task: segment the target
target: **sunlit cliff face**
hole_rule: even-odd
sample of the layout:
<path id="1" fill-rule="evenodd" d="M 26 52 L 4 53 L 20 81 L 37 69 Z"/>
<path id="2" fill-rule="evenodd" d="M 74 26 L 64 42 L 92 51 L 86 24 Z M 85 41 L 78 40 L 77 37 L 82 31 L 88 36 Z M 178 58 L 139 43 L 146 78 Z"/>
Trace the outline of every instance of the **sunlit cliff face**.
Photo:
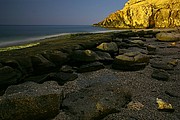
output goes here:
<path id="1" fill-rule="evenodd" d="M 178 0 L 129 0 L 125 5 L 125 7 L 121 10 L 119 10 L 111 14 L 101 22 L 100 21 L 97 25 L 99 26 L 106 27 L 127 28 L 164 28 L 175 27 L 180 26 L 180 1 Z"/>

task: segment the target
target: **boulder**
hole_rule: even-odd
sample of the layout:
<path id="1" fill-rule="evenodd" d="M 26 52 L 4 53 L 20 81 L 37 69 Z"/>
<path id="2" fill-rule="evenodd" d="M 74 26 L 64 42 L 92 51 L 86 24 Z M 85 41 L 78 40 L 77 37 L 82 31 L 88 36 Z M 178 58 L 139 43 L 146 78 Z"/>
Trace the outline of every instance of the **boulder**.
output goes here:
<path id="1" fill-rule="evenodd" d="M 60 66 L 67 62 L 69 59 L 68 58 L 68 54 L 64 53 L 60 51 L 47 51 L 42 54 L 45 58 L 53 63 L 58 66 Z"/>
<path id="2" fill-rule="evenodd" d="M 101 43 L 99 46 L 95 47 L 99 50 L 106 52 L 113 53 L 118 52 L 118 47 L 116 43 L 115 42 L 111 42 L 109 43 Z"/>
<path id="3" fill-rule="evenodd" d="M 105 68 L 106 67 L 102 64 L 104 63 L 97 62 L 93 62 L 95 63 L 92 63 L 80 66 L 78 70 L 76 71 L 80 73 L 95 71 L 98 70 Z"/>
<path id="4" fill-rule="evenodd" d="M 61 67 L 60 72 L 69 73 L 73 73 L 74 71 L 72 67 L 67 65 L 65 65 Z"/>
<path id="5" fill-rule="evenodd" d="M 160 69 L 155 69 L 152 74 L 151 77 L 158 80 L 167 81 L 169 79 L 169 75 L 167 71 Z"/>
<path id="6" fill-rule="evenodd" d="M 46 82 L 42 84 L 38 84 L 33 82 L 29 82 L 18 85 L 10 86 L 6 91 L 4 95 L 0 97 L 0 119 L 3 120 L 38 120 L 54 118 L 59 112 L 61 103 L 62 103 L 63 95 L 62 89 L 56 82 L 52 81 L 50 82 Z"/>
<path id="7" fill-rule="evenodd" d="M 131 100 L 131 95 L 128 90 L 121 87 L 117 85 L 108 84 L 104 84 L 100 83 L 102 84 L 95 84 L 87 88 L 83 89 L 80 90 L 80 91 L 69 94 L 64 100 L 62 106 L 68 115 L 75 115 L 77 116 L 72 118 L 75 120 L 94 120 L 94 119 L 98 120 L 104 118 L 106 115 L 111 114 L 115 112 L 117 112 Z"/>
<path id="8" fill-rule="evenodd" d="M 94 51 L 90 50 L 74 50 L 76 51 L 72 52 L 71 57 L 71 59 L 76 61 L 83 62 L 91 62 L 95 61 L 99 59 L 99 57 Z"/>
<path id="9" fill-rule="evenodd" d="M 97 60 L 105 62 L 113 61 L 113 59 L 110 54 L 106 52 L 96 51 L 95 52 L 99 57 L 99 59 Z"/>
<path id="10" fill-rule="evenodd" d="M 1 67 L 0 70 L 0 86 L 8 85 L 17 84 L 18 83 L 20 78 L 21 78 L 22 74 L 21 72 L 8 66 L 3 66 L 5 67 Z"/>
<path id="11" fill-rule="evenodd" d="M 41 82 L 48 81 L 54 81 L 58 82 L 58 84 L 62 85 L 69 81 L 72 81 L 76 79 L 77 77 L 78 79 L 78 75 L 73 73 L 69 73 L 59 72 L 57 73 L 51 73 L 46 76 Z"/>
<path id="12" fill-rule="evenodd" d="M 120 55 L 116 56 L 116 57 L 113 63 L 112 68 L 116 69 L 125 70 L 139 70 L 144 68 L 149 62 L 149 57 L 147 55 L 137 52 L 128 52 L 130 53 L 125 53 L 122 55 Z"/>
<path id="13" fill-rule="evenodd" d="M 180 41 L 180 34 L 178 33 L 158 33 L 156 36 L 156 37 L 158 41 L 169 42 Z"/>
<path id="14" fill-rule="evenodd" d="M 37 54 L 39 55 L 32 56 L 31 59 L 34 70 L 35 75 L 36 74 L 39 74 L 46 73 L 54 69 L 55 67 L 55 65 L 51 62 L 42 56 L 43 55 Z"/>

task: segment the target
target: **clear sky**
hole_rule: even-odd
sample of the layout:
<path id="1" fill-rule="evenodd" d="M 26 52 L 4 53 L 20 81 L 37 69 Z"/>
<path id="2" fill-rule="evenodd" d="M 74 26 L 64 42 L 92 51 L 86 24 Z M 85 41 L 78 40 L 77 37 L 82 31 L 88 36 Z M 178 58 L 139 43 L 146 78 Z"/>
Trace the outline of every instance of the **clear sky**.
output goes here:
<path id="1" fill-rule="evenodd" d="M 111 13 L 123 8 L 124 4 L 129 0 L 0 0 L 0 24 L 3 25 L 88 25 L 99 22 L 109 15 Z"/>

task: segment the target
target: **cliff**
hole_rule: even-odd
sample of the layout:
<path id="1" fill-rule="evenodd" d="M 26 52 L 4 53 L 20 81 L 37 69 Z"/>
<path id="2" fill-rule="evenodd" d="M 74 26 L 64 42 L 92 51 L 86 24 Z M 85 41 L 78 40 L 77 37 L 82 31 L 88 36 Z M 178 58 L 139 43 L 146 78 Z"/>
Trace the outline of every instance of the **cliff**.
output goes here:
<path id="1" fill-rule="evenodd" d="M 111 14 L 106 18 L 102 21 L 96 24 L 93 25 L 95 25 L 103 27 L 128 28 L 169 28 L 176 27 L 180 26 L 180 1 L 178 0 L 129 0 L 125 5 L 125 7 L 121 10 L 119 10 Z"/>

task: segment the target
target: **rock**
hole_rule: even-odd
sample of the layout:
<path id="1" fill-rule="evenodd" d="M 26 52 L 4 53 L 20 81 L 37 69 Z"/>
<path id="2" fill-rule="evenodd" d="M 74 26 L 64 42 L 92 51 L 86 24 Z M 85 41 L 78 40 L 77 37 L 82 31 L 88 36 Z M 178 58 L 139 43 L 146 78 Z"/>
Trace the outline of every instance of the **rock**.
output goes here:
<path id="1" fill-rule="evenodd" d="M 0 68 L 4 67 L 3 66 L 0 62 Z"/>
<path id="2" fill-rule="evenodd" d="M 100 83 L 102 84 L 95 84 L 90 87 L 83 89 L 82 89 L 78 92 L 70 93 L 72 94 L 67 95 L 63 102 L 62 106 L 66 112 L 67 113 L 70 115 L 76 115 L 76 117 L 74 117 L 74 120 L 80 120 L 78 119 L 84 120 L 84 119 L 88 120 L 101 119 L 107 115 L 118 111 L 128 102 L 130 101 L 131 97 L 131 95 L 128 90 L 126 90 L 121 87 L 117 85 L 104 84 Z"/>
<path id="3" fill-rule="evenodd" d="M 165 102 L 161 99 L 157 98 L 156 101 L 156 102 L 158 105 L 158 110 L 163 111 L 170 112 L 174 112 L 174 109 L 170 103 Z"/>
<path id="4" fill-rule="evenodd" d="M 139 102 L 135 102 L 131 101 L 132 102 L 128 103 L 127 108 L 130 110 L 139 110 L 143 109 L 144 105 L 143 104 Z"/>
<path id="5" fill-rule="evenodd" d="M 141 45 L 139 46 L 144 46 L 144 42 L 141 40 L 132 40 L 131 43 Z"/>
<path id="6" fill-rule="evenodd" d="M 152 45 L 148 45 L 146 46 L 148 51 L 151 52 L 157 51 L 155 50 L 157 49 L 156 46 Z"/>
<path id="7" fill-rule="evenodd" d="M 116 69 L 125 70 L 139 70 L 144 68 L 149 62 L 149 57 L 146 55 L 142 54 L 138 52 L 128 52 L 130 53 L 126 53 L 122 55 L 116 56 L 116 57 L 113 63 L 112 68 Z"/>
<path id="8" fill-rule="evenodd" d="M 21 78 L 22 74 L 21 72 L 8 66 L 3 66 L 5 67 L 1 67 L 0 70 L 0 86 L 9 85 L 17 84 L 20 80 L 19 79 Z"/>
<path id="9" fill-rule="evenodd" d="M 148 54 L 148 51 L 144 49 L 137 47 L 131 47 L 126 50 L 129 50 L 129 52 L 139 52 L 143 54 Z"/>
<path id="10" fill-rule="evenodd" d="M 168 70 L 173 70 L 173 68 L 174 70 L 173 65 L 166 63 L 168 62 L 158 61 L 152 61 L 151 63 L 151 67 L 159 69 Z"/>
<path id="11" fill-rule="evenodd" d="M 99 46 L 95 47 L 99 50 L 106 52 L 113 53 L 118 52 L 118 47 L 116 43 L 115 42 L 111 42 L 109 43 L 101 43 Z"/>
<path id="12" fill-rule="evenodd" d="M 37 54 L 39 55 L 32 56 L 31 59 L 34 70 L 35 75 L 36 74 L 39 74 L 46 73 L 54 69 L 55 67 L 55 65 L 51 62 L 42 56 L 43 55 Z"/>
<path id="13" fill-rule="evenodd" d="M 72 81 L 76 79 L 77 77 L 78 79 L 78 75 L 77 74 L 69 73 L 60 72 L 56 73 L 51 73 L 45 78 L 40 82 L 49 81 L 57 81 L 58 83 L 58 84 L 62 85 L 69 81 Z"/>
<path id="14" fill-rule="evenodd" d="M 180 34 L 178 33 L 158 33 L 156 36 L 157 40 L 160 41 L 167 42 L 180 41 Z"/>
<path id="15" fill-rule="evenodd" d="M 102 64 L 104 63 L 97 62 L 93 62 L 95 63 L 92 63 L 80 66 L 78 70 L 76 71 L 80 73 L 95 71 L 98 70 L 105 68 L 106 67 Z"/>
<path id="16" fill-rule="evenodd" d="M 158 80 L 167 81 L 169 79 L 169 75 L 168 72 L 164 71 L 166 70 L 159 69 L 155 69 L 152 74 L 151 77 Z"/>
<path id="17" fill-rule="evenodd" d="M 99 59 L 97 60 L 104 62 L 110 62 L 114 60 L 109 53 L 105 52 L 97 51 L 95 52 L 99 57 Z"/>
<path id="18" fill-rule="evenodd" d="M 73 73 L 74 71 L 72 67 L 67 65 L 65 65 L 61 67 L 60 72 L 69 73 Z"/>
<path id="19" fill-rule="evenodd" d="M 180 8 L 180 4 L 179 0 L 129 0 L 125 5 L 125 7 L 121 10 L 119 10 L 111 14 L 106 18 L 102 21 L 96 24 L 93 25 L 97 26 L 107 27 L 116 28 L 170 28 L 180 26 L 180 12 L 179 14 Z"/>
<path id="20" fill-rule="evenodd" d="M 61 112 L 53 119 L 51 120 L 73 120 L 73 118 L 65 113 L 66 112 Z"/>
<path id="21" fill-rule="evenodd" d="M 78 50 L 74 51 L 71 55 L 71 58 L 76 61 L 83 62 L 92 62 L 100 59 L 99 58 L 99 57 L 94 51 L 90 50 Z"/>
<path id="22" fill-rule="evenodd" d="M 38 84 L 33 82 L 29 82 L 18 85 L 10 86 L 6 91 L 4 95 L 0 97 L 0 118 L 3 120 L 32 120 L 49 119 L 54 117 L 59 113 L 61 102 L 62 104 L 63 94 L 62 89 L 56 82 L 50 81 L 52 82 L 46 82 L 42 84 Z"/>
<path id="23" fill-rule="evenodd" d="M 42 54 L 45 58 L 53 63 L 58 66 L 60 66 L 67 62 L 68 62 L 69 58 L 68 60 L 68 54 L 64 53 L 60 51 L 47 51 Z"/>
<path id="24" fill-rule="evenodd" d="M 178 64 L 178 59 L 173 59 L 167 62 L 169 63 L 166 63 L 173 66 L 177 66 Z"/>

